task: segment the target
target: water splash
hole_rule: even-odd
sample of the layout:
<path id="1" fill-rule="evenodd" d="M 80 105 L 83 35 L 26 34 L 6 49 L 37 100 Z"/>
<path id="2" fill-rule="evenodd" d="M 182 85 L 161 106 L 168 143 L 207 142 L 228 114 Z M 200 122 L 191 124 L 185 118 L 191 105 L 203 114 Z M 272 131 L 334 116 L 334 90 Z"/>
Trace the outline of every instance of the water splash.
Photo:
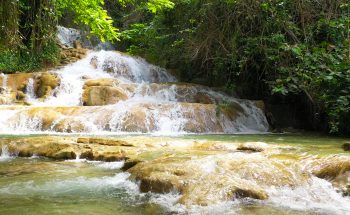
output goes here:
<path id="1" fill-rule="evenodd" d="M 0 75 L 2 78 L 2 86 L 5 90 L 7 86 L 7 84 L 8 76 L 5 74 L 1 73 Z"/>
<path id="2" fill-rule="evenodd" d="M 36 102 L 36 98 L 34 86 L 34 79 L 32 78 L 31 77 L 28 81 L 26 88 L 26 97 L 27 101 L 31 103 L 35 103 Z"/>
<path id="3" fill-rule="evenodd" d="M 0 162 L 4 161 L 8 161 L 8 160 L 12 159 L 11 155 L 8 150 L 8 146 L 7 145 L 3 145 L 2 148 L 0 158 Z"/>
<path id="4" fill-rule="evenodd" d="M 128 173 L 118 173 L 113 176 L 97 177 L 94 178 L 80 177 L 64 180 L 54 180 L 48 181 L 44 183 L 37 183 L 33 181 L 21 182 L 15 182 L 5 187 L 0 187 L 0 194 L 2 194 L 18 196 L 22 195 L 27 196 L 35 196 L 40 195 L 51 196 L 68 195 L 66 194 L 75 195 L 85 195 L 93 193 L 99 194 L 100 193 L 108 193 L 115 192 L 115 189 L 120 189 L 132 194 L 139 193 L 138 185 L 126 179 L 131 175 Z"/>
<path id="5" fill-rule="evenodd" d="M 337 192 L 330 182 L 320 178 L 312 177 L 308 184 L 293 189 L 289 187 L 271 187 L 267 190 L 270 197 L 266 203 L 276 207 L 282 207 L 294 210 L 301 211 L 311 211 L 317 214 L 331 214 L 340 215 L 347 214 L 350 210 L 350 198 L 342 196 L 342 194 Z"/>

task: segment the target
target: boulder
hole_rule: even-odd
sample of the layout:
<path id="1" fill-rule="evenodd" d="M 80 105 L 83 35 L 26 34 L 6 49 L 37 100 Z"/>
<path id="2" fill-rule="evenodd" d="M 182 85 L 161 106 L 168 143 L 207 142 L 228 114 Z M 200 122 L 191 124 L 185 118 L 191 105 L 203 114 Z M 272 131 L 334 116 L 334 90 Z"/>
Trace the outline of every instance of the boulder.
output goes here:
<path id="1" fill-rule="evenodd" d="M 76 40 L 73 42 L 73 47 L 76 49 L 82 49 L 82 45 L 80 41 Z"/>
<path id="2" fill-rule="evenodd" d="M 102 79 L 91 79 L 86 81 L 84 85 L 84 88 L 86 88 L 94 86 L 101 86 L 114 87 L 118 85 L 119 83 L 119 81 L 115 79 L 109 78 L 106 78 Z"/>
<path id="3" fill-rule="evenodd" d="M 264 112 L 266 111 L 264 110 L 266 110 L 264 101 L 260 100 L 254 100 L 256 101 L 252 101 L 256 107 L 260 109 Z"/>
<path id="4" fill-rule="evenodd" d="M 346 196 L 350 196 L 350 184 L 347 184 L 346 187 L 344 194 Z"/>
<path id="5" fill-rule="evenodd" d="M 105 105 L 114 104 L 120 101 L 126 100 L 128 98 L 126 94 L 119 88 L 115 87 L 103 86 L 91 86 L 93 87 L 88 87 L 84 89 L 83 98 L 82 97 L 83 105 L 86 106 L 100 106 Z"/>
<path id="6" fill-rule="evenodd" d="M 316 176 L 320 178 L 327 179 L 332 180 L 330 179 L 334 179 L 340 175 L 346 173 L 344 172 L 350 171 L 350 157 L 344 156 L 340 156 L 336 155 L 338 156 L 331 156 L 319 159 L 314 161 L 310 164 L 309 168 L 311 168 L 311 172 Z"/>
<path id="7" fill-rule="evenodd" d="M 202 92 L 197 93 L 194 97 L 194 102 L 196 103 L 209 104 L 213 104 L 216 102 L 210 97 L 211 96 L 207 94 Z"/>
<path id="8" fill-rule="evenodd" d="M 37 76 L 35 82 L 35 88 L 36 96 L 39 98 L 45 99 L 49 96 L 51 95 L 53 89 L 55 89 L 58 85 L 59 87 L 60 82 L 59 78 L 55 75 L 47 72 L 43 73 L 42 73 Z"/>
<path id="9" fill-rule="evenodd" d="M 242 144 L 237 147 L 237 150 L 246 151 L 256 152 L 260 152 L 264 151 L 267 147 L 267 144 L 262 142 L 247 142 Z"/>

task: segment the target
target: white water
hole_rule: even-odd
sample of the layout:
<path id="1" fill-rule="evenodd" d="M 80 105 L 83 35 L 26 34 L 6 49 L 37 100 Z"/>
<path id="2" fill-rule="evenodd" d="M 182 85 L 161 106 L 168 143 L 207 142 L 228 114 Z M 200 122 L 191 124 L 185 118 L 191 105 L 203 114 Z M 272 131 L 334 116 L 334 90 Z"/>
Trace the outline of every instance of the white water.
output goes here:
<path id="1" fill-rule="evenodd" d="M 7 161 L 11 159 L 12 159 L 12 158 L 8 150 L 8 149 L 7 145 L 3 145 L 2 148 L 0 156 L 0 162 L 3 161 Z"/>
<path id="2" fill-rule="evenodd" d="M 34 82 L 33 78 L 30 78 L 28 81 L 26 89 L 26 98 L 28 102 L 33 103 L 36 101 L 35 91 L 34 86 Z"/>
<path id="3" fill-rule="evenodd" d="M 266 204 L 269 204 L 278 207 L 282 207 L 295 210 L 302 211 L 312 211 L 318 214 L 331 214 L 344 215 L 349 214 L 350 210 L 350 197 L 343 197 L 341 193 L 337 193 L 331 183 L 325 180 L 316 177 L 312 177 L 311 181 L 305 186 L 299 187 L 293 189 L 289 187 L 284 187 L 280 188 L 272 187 L 268 190 L 269 198 Z"/>
<path id="4" fill-rule="evenodd" d="M 7 75 L 6 75 L 2 73 L 0 75 L 2 78 L 2 87 L 5 88 L 7 87 L 7 79 L 8 79 Z"/>
<path id="5" fill-rule="evenodd" d="M 165 135 L 188 133 L 231 133 L 244 132 L 248 133 L 267 132 L 268 126 L 264 113 L 250 101 L 237 99 L 198 85 L 188 85 L 176 83 L 176 79 L 165 70 L 150 64 L 142 59 L 111 51 L 90 52 L 87 57 L 77 62 L 54 71 L 49 71 L 60 79 L 60 85 L 44 100 L 36 98 L 34 78 L 28 80 L 26 91 L 26 100 L 33 105 L 28 107 L 0 106 L 0 133 L 45 133 L 60 132 L 83 133 L 104 133 L 108 132 L 121 133 L 151 133 Z M 115 80 L 114 88 L 118 89 L 127 96 L 127 100 L 122 100 L 106 106 L 92 107 L 82 107 L 82 97 L 86 80 L 107 79 Z M 242 110 L 235 119 L 230 119 L 224 114 L 218 112 L 214 105 L 197 104 L 197 97 L 200 93 L 211 101 L 221 103 L 234 103 Z M 52 121 L 46 122 L 51 117 L 55 117 Z M 57 107 L 66 107 L 64 110 Z M 38 107 L 43 108 L 38 111 Z"/>

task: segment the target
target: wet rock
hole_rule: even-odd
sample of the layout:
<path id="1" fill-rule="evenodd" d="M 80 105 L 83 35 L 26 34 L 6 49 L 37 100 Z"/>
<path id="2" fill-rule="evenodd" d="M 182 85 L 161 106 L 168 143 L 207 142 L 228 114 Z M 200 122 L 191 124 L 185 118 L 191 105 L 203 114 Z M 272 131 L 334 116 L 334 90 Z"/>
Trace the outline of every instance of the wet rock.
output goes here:
<path id="1" fill-rule="evenodd" d="M 194 101 L 195 103 L 210 104 L 214 104 L 215 102 L 209 95 L 205 93 L 200 92 L 198 93 L 194 96 Z"/>
<path id="2" fill-rule="evenodd" d="M 97 69 L 98 65 L 98 61 L 97 57 L 93 57 L 90 62 L 90 65 L 95 69 Z"/>
<path id="3" fill-rule="evenodd" d="M 132 178 L 140 182 L 140 190 L 143 192 L 148 192 L 165 193 L 173 191 L 179 191 L 182 195 L 178 202 L 185 205 L 204 205 L 215 204 L 224 201 L 228 201 L 237 198 L 267 199 L 268 197 L 267 193 L 253 181 L 249 181 L 244 179 L 244 176 L 235 175 L 229 169 L 225 168 L 225 171 L 219 173 L 210 167 L 212 162 L 209 158 L 208 160 L 195 159 L 188 157 L 170 157 L 139 163 L 130 169 L 128 171 L 132 174 Z"/>
<path id="4" fill-rule="evenodd" d="M 42 137 L 38 138 L 27 138 L 29 139 L 23 138 L 20 142 L 9 140 L 8 144 L 10 152 L 16 152 L 17 156 L 28 157 L 35 155 L 57 159 L 72 159 L 76 156 L 68 141 L 62 140 L 56 143 L 55 138 L 45 137 L 46 138 Z"/>
<path id="5" fill-rule="evenodd" d="M 18 100 L 22 100 L 26 97 L 25 93 L 21 91 L 17 91 L 16 95 L 16 99 Z"/>
<path id="6" fill-rule="evenodd" d="M 350 196 L 350 185 L 349 183 L 346 187 L 346 189 L 344 193 L 345 196 Z"/>
<path id="7" fill-rule="evenodd" d="M 119 81 L 115 79 L 109 78 L 106 78 L 102 79 L 95 79 L 87 80 L 84 85 L 84 88 L 86 88 L 94 86 L 99 86 L 114 87 L 118 85 L 119 83 Z"/>
<path id="8" fill-rule="evenodd" d="M 233 179 L 227 176 L 213 176 L 209 175 L 203 177 L 204 182 L 199 182 L 195 185 L 191 186 L 187 186 L 184 188 L 182 197 L 180 198 L 178 202 L 187 206 L 196 205 L 206 206 L 219 203 L 221 202 L 230 201 L 237 199 L 248 198 L 255 199 L 264 200 L 268 199 L 268 194 L 259 186 L 244 180 L 238 179 L 237 178 Z M 204 183 L 209 181 L 209 179 L 210 183 Z"/>
<path id="9" fill-rule="evenodd" d="M 69 151 L 64 150 L 54 154 L 53 157 L 53 158 L 58 159 L 64 160 L 67 159 L 75 159 L 76 157 L 76 153 L 73 151 L 71 151 L 67 150 Z"/>
<path id="10" fill-rule="evenodd" d="M 118 150 L 120 151 L 113 151 L 115 152 L 108 151 L 101 153 L 94 154 L 94 160 L 96 160 L 110 162 L 118 161 L 127 160 L 128 158 L 124 152 L 125 151 Z"/>
<path id="11" fill-rule="evenodd" d="M 154 162 L 144 162 L 140 163 L 128 170 L 132 175 L 133 179 L 140 181 L 140 188 L 141 192 L 149 192 L 149 191 L 157 193 L 167 193 L 173 191 L 181 191 L 184 185 L 181 181 L 181 179 L 178 175 L 173 173 L 181 170 L 180 165 L 175 168 L 170 168 L 165 164 L 170 160 L 159 160 Z"/>
<path id="12" fill-rule="evenodd" d="M 18 73 L 14 74 L 8 74 L 7 76 L 6 87 L 8 90 L 16 93 L 18 89 L 19 90 L 21 91 L 25 90 L 26 84 L 27 84 L 29 79 L 34 77 L 36 75 L 33 73 Z"/>
<path id="13" fill-rule="evenodd" d="M 77 141 L 77 143 L 94 144 L 110 146 L 120 146 L 131 147 L 134 145 L 125 141 L 112 139 L 106 138 L 78 138 Z"/>
<path id="14" fill-rule="evenodd" d="M 58 132 L 64 132 L 68 133 L 77 132 L 83 132 L 88 130 L 83 122 L 79 120 L 76 120 L 68 118 L 65 118 L 54 121 L 54 122 L 51 127 L 54 130 Z"/>
<path id="15" fill-rule="evenodd" d="M 345 151 L 350 151 L 350 143 L 344 143 L 342 146 L 342 147 L 344 150 Z"/>
<path id="16" fill-rule="evenodd" d="M 152 131 L 155 128 L 154 119 L 147 121 L 147 117 L 146 113 L 144 109 L 140 107 L 134 107 L 136 108 L 132 108 L 125 117 L 122 125 L 124 130 L 128 132 L 137 131 L 143 132 L 144 133 Z"/>
<path id="17" fill-rule="evenodd" d="M 332 156 L 328 157 L 316 160 L 311 163 L 311 170 L 314 175 L 320 178 L 329 179 L 333 179 L 344 173 L 348 171 L 350 171 L 350 157 L 342 156 Z"/>
<path id="18" fill-rule="evenodd" d="M 80 41 L 76 40 L 73 42 L 73 47 L 76 49 L 81 49 L 82 47 L 82 45 Z"/>
<path id="19" fill-rule="evenodd" d="M 267 144 L 262 142 L 247 142 L 245 143 L 244 143 L 237 147 L 237 150 L 246 151 L 256 152 L 260 152 L 264 151 L 267 147 Z"/>
<path id="20" fill-rule="evenodd" d="M 65 65 L 71 63 L 73 63 L 85 57 L 88 50 L 81 47 L 80 43 L 78 42 L 77 42 L 75 48 L 66 47 L 62 46 L 60 56 L 61 54 L 61 65 Z"/>
<path id="21" fill-rule="evenodd" d="M 253 101 L 253 102 L 257 108 L 261 109 L 264 113 L 266 109 L 264 101 L 260 100 L 257 100 Z"/>
<path id="22" fill-rule="evenodd" d="M 0 105 L 6 105 L 11 104 L 15 102 L 17 97 L 17 94 L 13 92 L 9 92 L 8 90 L 3 90 L 0 94 Z"/>
<path id="23" fill-rule="evenodd" d="M 59 79 L 56 75 L 49 73 L 42 73 L 36 77 L 35 83 L 36 83 L 35 89 L 36 95 L 38 98 L 42 98 L 44 99 L 51 95 L 52 91 L 53 90 L 60 84 L 60 80 Z"/>
<path id="24" fill-rule="evenodd" d="M 80 154 L 80 158 L 89 160 L 93 160 L 94 159 L 94 155 L 92 151 L 93 150 L 89 150 L 85 151 Z"/>
<path id="25" fill-rule="evenodd" d="M 133 167 L 137 164 L 143 161 L 136 159 L 129 159 L 126 161 L 125 162 L 122 168 L 123 171 L 126 171 Z"/>
<path id="26" fill-rule="evenodd" d="M 100 86 L 93 86 L 85 89 L 83 94 L 83 98 L 82 98 L 84 106 L 98 106 L 105 105 L 114 104 L 120 101 L 126 100 L 128 97 L 123 91 L 118 88 L 114 87 Z"/>
<path id="27" fill-rule="evenodd" d="M 239 115 L 245 112 L 239 103 L 231 103 L 229 104 L 223 104 L 218 106 L 217 111 L 218 113 L 222 113 L 226 115 L 229 119 L 234 120 L 238 117 L 241 116 Z"/>

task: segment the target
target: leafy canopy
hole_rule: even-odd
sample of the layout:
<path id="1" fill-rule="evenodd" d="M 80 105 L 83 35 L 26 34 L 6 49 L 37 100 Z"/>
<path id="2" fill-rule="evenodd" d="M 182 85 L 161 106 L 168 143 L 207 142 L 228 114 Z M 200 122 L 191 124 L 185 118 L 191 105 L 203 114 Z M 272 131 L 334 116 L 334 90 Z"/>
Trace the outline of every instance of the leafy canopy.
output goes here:
<path id="1" fill-rule="evenodd" d="M 74 11 L 75 15 L 75 22 L 84 24 L 90 27 L 91 33 L 95 35 L 100 37 L 102 41 L 108 40 L 111 41 L 119 40 L 118 28 L 114 27 L 112 18 L 108 15 L 107 11 L 103 7 L 105 0 L 57 0 L 57 12 L 58 16 L 62 16 L 65 10 L 70 10 Z M 170 8 L 174 7 L 174 3 L 169 0 L 149 0 L 147 1 L 142 1 L 141 5 L 149 10 L 150 12 L 155 13 L 165 8 Z M 124 6 L 128 4 L 140 4 L 140 1 L 132 0 L 115 0 L 116 2 Z"/>

